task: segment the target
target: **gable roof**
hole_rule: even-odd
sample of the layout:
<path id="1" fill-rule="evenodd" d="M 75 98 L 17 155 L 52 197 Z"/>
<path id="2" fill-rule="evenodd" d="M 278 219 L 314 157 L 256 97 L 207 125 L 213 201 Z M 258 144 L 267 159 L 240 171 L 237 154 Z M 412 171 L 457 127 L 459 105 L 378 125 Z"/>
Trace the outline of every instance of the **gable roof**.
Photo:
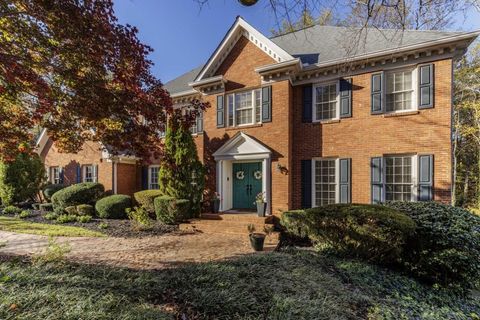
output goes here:
<path id="1" fill-rule="evenodd" d="M 164 88 L 172 95 L 177 94 L 184 92 L 188 92 L 192 90 L 192 88 L 187 84 L 193 81 L 195 81 L 194 80 L 198 74 L 202 69 L 204 65 L 202 65 L 190 71 L 189 71 L 178 77 L 164 84 Z"/>
<path id="2" fill-rule="evenodd" d="M 271 153 L 270 149 L 250 136 L 241 131 L 238 132 L 222 145 L 217 151 L 213 153 L 215 160 L 235 158 L 236 159 L 240 159 L 243 157 L 253 155 L 262 155 L 269 156 Z"/>

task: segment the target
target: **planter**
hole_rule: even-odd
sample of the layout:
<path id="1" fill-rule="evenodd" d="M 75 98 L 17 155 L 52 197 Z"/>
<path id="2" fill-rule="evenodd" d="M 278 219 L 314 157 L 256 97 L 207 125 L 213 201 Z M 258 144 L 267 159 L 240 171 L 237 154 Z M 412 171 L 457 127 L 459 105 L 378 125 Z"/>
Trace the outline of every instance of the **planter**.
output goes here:
<path id="1" fill-rule="evenodd" d="M 252 248 L 256 251 L 263 251 L 264 243 L 266 235 L 261 233 L 253 233 L 249 235 L 250 241 Z"/>
<path id="2" fill-rule="evenodd" d="M 267 207 L 267 203 L 263 202 L 256 202 L 257 209 L 257 213 L 259 217 L 265 217 L 266 207 Z"/>
<path id="3" fill-rule="evenodd" d="M 218 199 L 214 200 L 212 200 L 212 209 L 213 213 L 218 213 L 219 211 L 220 204 L 220 200 Z"/>

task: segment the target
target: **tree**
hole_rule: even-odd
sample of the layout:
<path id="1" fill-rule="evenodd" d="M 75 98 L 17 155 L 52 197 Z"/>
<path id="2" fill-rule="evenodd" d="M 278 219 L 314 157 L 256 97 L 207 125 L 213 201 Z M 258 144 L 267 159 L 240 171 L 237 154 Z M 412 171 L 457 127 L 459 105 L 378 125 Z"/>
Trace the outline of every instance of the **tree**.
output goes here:
<path id="1" fill-rule="evenodd" d="M 199 161 L 196 147 L 191 134 L 188 123 L 190 123 L 190 119 L 182 119 L 186 117 L 179 112 L 173 112 L 169 118 L 165 137 L 164 154 L 161 163 L 159 174 L 159 178 L 160 190 L 166 195 L 179 199 L 189 199 L 192 206 L 192 212 L 197 215 L 200 211 L 201 201 L 205 183 L 203 164 Z M 187 112 L 187 117 L 192 118 L 196 117 Z"/>
<path id="2" fill-rule="evenodd" d="M 16 157 L 15 161 L 7 162 L 0 162 L 0 199 L 2 200 L 2 204 L 8 205 L 24 201 L 35 198 L 38 194 L 46 180 L 46 174 L 44 166 L 39 156 L 26 146 L 22 145 Z"/>
<path id="3" fill-rule="evenodd" d="M 34 127 L 44 127 L 62 152 L 78 152 L 86 140 L 98 141 L 109 147 L 112 153 L 125 152 L 144 158 L 160 155 L 161 150 L 157 133 L 165 122 L 165 111 L 173 107 L 168 93 L 162 87 L 162 83 L 150 73 L 152 63 L 147 57 L 152 49 L 138 40 L 136 27 L 119 25 L 114 14 L 112 0 L 8 0 L 0 2 L 0 157 L 8 161 L 15 160 L 19 143 L 32 141 Z"/>

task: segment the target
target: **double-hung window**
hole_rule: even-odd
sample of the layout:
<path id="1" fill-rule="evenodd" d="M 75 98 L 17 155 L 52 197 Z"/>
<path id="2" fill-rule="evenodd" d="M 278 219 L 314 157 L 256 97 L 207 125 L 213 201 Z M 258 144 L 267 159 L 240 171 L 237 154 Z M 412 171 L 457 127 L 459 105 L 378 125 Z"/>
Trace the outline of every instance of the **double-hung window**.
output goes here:
<path id="1" fill-rule="evenodd" d="M 148 178 L 148 188 L 151 189 L 159 189 L 159 166 L 151 166 L 149 167 Z"/>
<path id="2" fill-rule="evenodd" d="M 385 168 L 386 172 L 385 177 L 385 196 L 387 201 L 412 201 L 413 197 L 414 181 L 413 173 L 414 175 L 412 156 L 392 156 L 388 157 L 385 157 Z"/>
<path id="3" fill-rule="evenodd" d="M 98 181 L 97 176 L 97 167 L 94 165 L 84 165 L 83 168 L 83 182 L 96 182 Z"/>
<path id="4" fill-rule="evenodd" d="M 318 159 L 313 161 L 313 170 L 314 176 L 313 178 L 314 186 L 313 190 L 314 194 L 314 206 L 319 206 L 336 203 L 337 201 L 337 187 L 338 183 L 337 178 L 337 159 Z"/>
<path id="5" fill-rule="evenodd" d="M 386 73 L 386 111 L 391 112 L 408 110 L 412 110 L 414 108 L 413 104 L 414 98 L 413 69 L 407 69 L 409 70 L 394 71 Z"/>
<path id="6" fill-rule="evenodd" d="M 54 184 L 58 184 L 62 183 L 61 180 L 61 168 L 59 167 L 52 167 L 50 168 L 50 172 L 51 182 Z"/>
<path id="7" fill-rule="evenodd" d="M 228 113 L 228 126 L 236 126 L 249 125 L 261 122 L 261 89 L 257 89 L 255 90 L 251 90 L 227 95 Z"/>
<path id="8" fill-rule="evenodd" d="M 325 84 L 319 84 L 314 86 L 313 95 L 314 106 L 313 111 L 313 121 L 322 121 L 335 119 L 339 119 L 339 81 L 334 81 L 336 82 Z"/>
<path id="9" fill-rule="evenodd" d="M 200 110 L 190 129 L 191 133 L 194 134 L 201 134 L 203 131 L 203 111 Z"/>

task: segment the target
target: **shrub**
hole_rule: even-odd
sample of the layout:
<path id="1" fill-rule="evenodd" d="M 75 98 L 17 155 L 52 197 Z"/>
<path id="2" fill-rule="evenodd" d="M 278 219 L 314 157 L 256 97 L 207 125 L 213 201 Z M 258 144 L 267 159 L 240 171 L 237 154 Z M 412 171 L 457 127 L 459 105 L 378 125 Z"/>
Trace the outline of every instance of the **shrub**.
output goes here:
<path id="1" fill-rule="evenodd" d="M 55 212 L 59 213 L 63 213 L 66 207 L 79 205 L 82 204 L 93 204 L 99 199 L 103 196 L 104 190 L 104 186 L 99 183 L 87 182 L 73 185 L 65 188 L 54 193 L 52 197 L 52 201 L 53 207 Z"/>
<path id="2" fill-rule="evenodd" d="M 337 253 L 344 255 L 360 258 L 376 263 L 389 264 L 400 262 L 404 245 L 415 230 L 415 224 L 410 218 L 394 209 L 378 205 L 344 204 L 335 204 L 309 209 L 303 211 L 285 212 L 282 217 L 282 223 L 288 231 L 300 236 L 307 236 L 317 245 L 326 245 Z"/>
<path id="3" fill-rule="evenodd" d="M 59 217 L 58 216 L 57 214 L 53 212 L 50 212 L 46 214 L 45 213 L 44 218 L 47 220 L 55 220 Z"/>
<path id="4" fill-rule="evenodd" d="M 46 211 L 48 212 L 53 211 L 53 204 L 51 203 L 43 203 L 45 204 L 40 204 L 39 207 L 40 210 L 45 212 Z"/>
<path id="5" fill-rule="evenodd" d="M 83 216 L 94 216 L 95 212 L 95 208 L 91 205 L 85 204 L 81 204 L 76 207 L 77 213 L 78 215 Z"/>
<path id="6" fill-rule="evenodd" d="M 64 189 L 66 187 L 62 184 L 49 184 L 43 188 L 43 194 L 45 199 L 49 201 L 50 201 L 53 194 L 60 190 Z"/>
<path id="7" fill-rule="evenodd" d="M 21 210 L 22 211 L 20 208 L 14 206 L 8 206 L 3 209 L 3 214 L 13 215 L 20 214 Z"/>
<path id="8" fill-rule="evenodd" d="M 56 220 L 59 223 L 64 223 L 75 222 L 77 220 L 77 216 L 75 215 L 65 214 L 61 214 L 63 215 L 59 215 Z"/>
<path id="9" fill-rule="evenodd" d="M 107 229 L 109 227 L 108 223 L 104 222 L 103 222 L 99 224 L 98 227 L 100 229 Z"/>
<path id="10" fill-rule="evenodd" d="M 77 215 L 77 210 L 76 206 L 69 206 L 64 209 L 67 214 L 72 215 Z"/>
<path id="11" fill-rule="evenodd" d="M 34 203 L 33 202 L 32 207 L 34 210 L 39 210 L 40 208 L 40 204 L 38 203 Z"/>
<path id="12" fill-rule="evenodd" d="M 116 219 L 121 219 L 126 218 L 126 209 L 131 207 L 131 197 L 126 195 L 111 195 L 113 196 L 106 197 L 98 201 L 95 206 L 96 211 L 99 217 L 103 218 Z"/>
<path id="13" fill-rule="evenodd" d="M 479 285 L 480 273 L 480 217 L 474 215 L 464 209 L 434 202 L 389 202 L 385 205 L 403 212 L 414 220 L 417 226 L 415 235 L 408 244 L 406 252 L 406 267 L 416 276 L 430 282 L 452 287 L 467 289 Z"/>
<path id="14" fill-rule="evenodd" d="M 26 210 L 22 210 L 24 211 L 21 211 L 19 215 L 17 216 L 22 219 L 30 217 L 31 215 L 30 211 Z"/>
<path id="15" fill-rule="evenodd" d="M 167 196 L 156 197 L 154 201 L 156 216 L 159 221 L 165 224 L 175 224 L 184 220 L 189 216 L 190 204 L 189 200 L 183 199 L 176 199 L 172 197 Z"/>
<path id="16" fill-rule="evenodd" d="M 87 223 L 91 221 L 92 220 L 92 216 L 88 215 L 83 215 L 81 216 L 77 216 L 76 218 L 77 222 L 82 223 Z"/>
<path id="17" fill-rule="evenodd" d="M 148 213 L 153 215 L 155 212 L 154 199 L 164 194 L 159 190 L 144 190 L 142 191 L 136 192 L 133 196 L 136 203 L 144 208 Z"/>
<path id="18" fill-rule="evenodd" d="M 140 230 L 148 230 L 152 228 L 153 224 L 153 222 L 148 213 L 143 207 L 135 207 L 132 209 L 127 209 L 127 214 L 128 218 L 132 221 L 132 225 L 133 229 Z"/>

